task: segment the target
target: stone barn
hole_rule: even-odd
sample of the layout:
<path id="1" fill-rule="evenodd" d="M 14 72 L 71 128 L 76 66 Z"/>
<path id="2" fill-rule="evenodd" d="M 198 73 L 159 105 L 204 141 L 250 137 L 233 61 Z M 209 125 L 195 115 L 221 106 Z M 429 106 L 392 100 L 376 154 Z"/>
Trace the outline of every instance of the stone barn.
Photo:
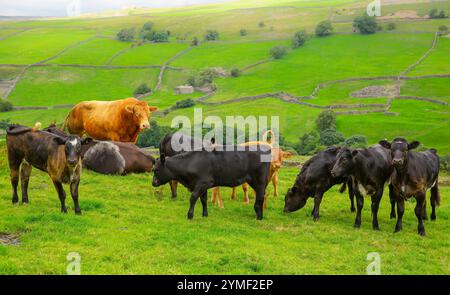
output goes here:
<path id="1" fill-rule="evenodd" d="M 187 85 L 183 85 L 175 87 L 175 90 L 176 94 L 190 94 L 194 92 L 194 90 L 193 86 Z"/>

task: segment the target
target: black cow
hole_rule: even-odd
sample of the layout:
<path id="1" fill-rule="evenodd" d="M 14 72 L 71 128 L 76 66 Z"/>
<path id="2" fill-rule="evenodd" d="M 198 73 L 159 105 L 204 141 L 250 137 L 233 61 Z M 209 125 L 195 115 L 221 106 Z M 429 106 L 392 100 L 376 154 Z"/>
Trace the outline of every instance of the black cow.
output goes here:
<path id="1" fill-rule="evenodd" d="M 28 185 L 32 167 L 47 172 L 52 180 L 57 191 L 61 204 L 61 212 L 67 213 L 65 203 L 66 194 L 61 183 L 66 183 L 70 184 L 70 190 L 74 205 L 75 214 L 81 214 L 81 210 L 78 202 L 78 189 L 82 164 L 81 163 L 81 146 L 89 143 L 93 139 L 89 138 L 81 139 L 77 136 L 69 136 L 65 138 L 59 136 L 48 132 L 37 130 L 40 124 L 36 124 L 34 128 L 27 127 L 18 125 L 14 125 L 7 128 L 7 145 L 11 182 L 13 190 L 12 201 L 15 205 L 18 201 L 17 188 L 20 174 L 22 193 L 22 203 L 28 203 Z"/>
<path id="2" fill-rule="evenodd" d="M 431 192 L 430 201 L 432 207 L 431 220 L 436 220 L 435 206 L 440 204 L 440 197 L 438 185 L 439 163 L 439 158 L 435 149 L 430 149 L 423 152 L 410 151 L 419 146 L 420 142 L 416 141 L 409 143 L 403 138 L 395 138 L 391 144 L 385 140 L 378 142 L 385 148 L 390 149 L 394 168 L 391 178 L 391 182 L 393 189 L 393 194 L 397 202 L 397 212 L 398 217 L 394 233 L 402 230 L 402 219 L 404 212 L 404 200 L 414 196 L 416 200 L 415 214 L 418 220 L 418 233 L 425 237 L 425 230 L 422 219 L 426 219 L 426 190 L 430 189 Z"/>
<path id="3" fill-rule="evenodd" d="M 390 151 L 378 145 L 370 148 L 358 149 L 342 148 L 338 153 L 336 162 L 330 174 L 334 177 L 349 177 L 352 179 L 353 189 L 356 195 L 357 207 L 357 215 L 355 221 L 355 227 L 359 228 L 361 224 L 361 212 L 363 208 L 364 200 L 364 196 L 370 195 L 372 202 L 371 208 L 372 214 L 372 225 L 375 230 L 379 229 L 377 214 L 378 214 L 379 204 L 383 194 L 385 184 L 387 183 L 392 172 L 391 158 Z M 394 209 L 395 201 L 391 199 L 391 214 Z"/>
<path id="4" fill-rule="evenodd" d="M 193 218 L 195 203 L 200 196 L 203 208 L 203 216 L 207 216 L 207 189 L 218 186 L 234 187 L 242 184 L 246 182 L 256 191 L 256 197 L 254 207 L 258 221 L 263 218 L 263 206 L 265 191 L 268 181 L 268 177 L 270 162 L 261 161 L 263 155 L 270 159 L 271 147 L 256 146 L 257 150 L 248 150 L 251 148 L 246 146 L 244 151 L 237 150 L 238 147 L 228 147 L 222 151 L 217 150 L 209 151 L 205 150 L 186 152 L 170 157 L 166 157 L 163 153 L 156 162 L 154 170 L 154 175 L 152 185 L 156 187 L 165 184 L 171 180 L 175 180 L 181 183 L 191 192 L 190 207 L 187 215 L 189 219 Z"/>
<path id="5" fill-rule="evenodd" d="M 186 151 L 192 151 L 197 148 L 201 148 L 203 143 L 200 139 L 183 134 L 179 132 L 174 133 L 169 133 L 162 139 L 160 143 L 159 150 L 160 155 L 163 155 L 167 157 L 171 157 Z M 177 180 L 171 180 L 170 184 L 172 199 L 177 199 Z"/>
<path id="6" fill-rule="evenodd" d="M 320 152 L 307 161 L 303 166 L 297 177 L 294 185 L 290 188 L 285 197 L 285 203 L 284 212 L 292 212 L 300 209 L 304 207 L 309 197 L 314 198 L 314 207 L 312 213 L 314 222 L 319 219 L 319 211 L 322 198 L 325 192 L 329 190 L 333 185 L 343 183 L 340 192 L 344 192 L 347 184 L 349 189 L 349 196 L 351 204 L 350 211 L 355 212 L 354 201 L 354 195 L 351 181 L 349 181 L 344 177 L 333 177 L 331 174 L 331 170 L 336 161 L 336 156 L 340 149 L 339 147 L 331 147 Z"/>

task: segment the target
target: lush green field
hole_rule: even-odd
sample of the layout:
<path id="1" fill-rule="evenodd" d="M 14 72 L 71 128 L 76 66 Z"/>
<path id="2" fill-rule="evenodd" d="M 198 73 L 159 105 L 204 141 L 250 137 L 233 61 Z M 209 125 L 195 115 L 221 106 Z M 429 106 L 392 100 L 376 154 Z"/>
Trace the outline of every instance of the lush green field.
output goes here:
<path id="1" fill-rule="evenodd" d="M 417 222 L 413 212 L 414 204 L 407 202 L 402 233 L 393 234 L 395 221 L 389 219 L 389 203 L 386 195 L 382 201 L 379 217 L 381 231 L 372 231 L 369 200 L 366 199 L 361 230 L 353 229 L 354 214 L 349 211 L 348 197 L 338 193 L 336 188 L 327 193 L 321 205 L 321 219 L 315 223 L 309 215 L 312 209 L 311 201 L 300 211 L 289 215 L 282 213 L 284 202 L 282 195 L 275 199 L 271 197 L 263 221 L 256 221 L 253 206 L 230 200 L 228 196 L 230 189 L 222 188 L 225 208 L 221 209 L 209 203 L 209 218 L 201 218 L 201 205 L 197 203 L 195 219 L 189 222 L 186 217 L 189 200 L 188 192 L 181 188 L 178 200 L 171 201 L 169 187 L 157 188 L 150 187 L 151 175 L 103 176 L 84 170 L 80 187 L 80 205 L 83 211 L 83 216 L 74 216 L 71 199 L 67 199 L 69 214 L 59 213 L 59 201 L 48 175 L 34 170 L 30 182 L 30 204 L 26 206 L 12 206 L 10 200 L 9 182 L 5 160 L 4 143 L 0 152 L 1 185 L 3 189 L 0 198 L 0 231 L 20 234 L 20 244 L 13 246 L 0 245 L 0 274 L 64 274 L 67 266 L 66 256 L 71 252 L 78 252 L 81 256 L 81 272 L 85 274 L 109 273 L 114 274 L 224 274 L 326 274 L 335 273 L 364 274 L 368 263 L 366 257 L 369 252 L 378 252 L 381 256 L 381 270 L 383 274 L 448 274 L 449 255 L 449 226 L 450 207 L 445 200 L 437 212 L 438 220 L 425 222 L 427 237 L 422 239 L 416 232 Z M 298 171 L 294 168 L 283 168 L 280 172 L 280 194 L 284 193 L 293 182 Z M 450 192 L 449 187 L 441 187 L 443 197 Z M 238 200 L 243 199 L 239 189 Z"/>
<path id="2" fill-rule="evenodd" d="M 421 141 L 423 146 L 436 148 L 440 155 L 450 155 L 450 77 L 421 77 L 425 75 L 450 75 L 450 37 L 438 37 L 436 48 L 405 76 L 418 79 L 395 79 L 428 52 L 439 25 L 450 25 L 450 19 L 425 19 L 431 8 L 443 9 L 450 14 L 450 1 L 405 0 L 382 3 L 382 17 L 377 19 L 383 30 L 371 35 L 353 33 L 352 20 L 364 11 L 369 1 L 355 0 L 249 0 L 203 5 L 155 9 L 135 8 L 71 18 L 0 21 L 0 93 L 6 93 L 26 65 L 31 65 L 45 60 L 47 64 L 28 67 L 7 98 L 16 107 L 40 106 L 49 108 L 0 112 L 0 119 L 23 125 L 62 123 L 71 107 L 53 108 L 86 100 L 111 100 L 130 97 L 141 83 L 145 83 L 154 91 L 143 99 L 163 111 L 188 98 L 196 100 L 206 94 L 197 90 L 192 94 L 177 95 L 174 89 L 205 68 L 241 69 L 261 61 L 268 61 L 243 71 L 239 77 L 216 77 L 213 82 L 217 88 L 206 101 L 218 103 L 214 105 L 195 104 L 205 116 L 278 116 L 280 130 L 288 145 L 294 146 L 302 135 L 314 129 L 316 119 L 325 106 L 344 105 L 334 111 L 383 110 L 391 100 L 387 113 L 337 114 L 337 130 L 347 137 L 357 134 L 366 136 L 369 144 L 400 136 Z M 283 167 L 280 172 L 280 197 L 271 199 L 263 221 L 256 221 L 253 206 L 229 200 L 230 189 L 223 189 L 225 209 L 210 205 L 209 218 L 201 218 L 199 201 L 194 221 L 186 220 L 189 195 L 182 187 L 177 201 L 170 200 L 168 187 L 154 189 L 151 185 L 152 175 L 106 176 L 84 170 L 80 187 L 81 216 L 60 213 L 57 195 L 47 175 L 34 168 L 30 185 L 30 206 L 12 206 L 4 137 L 0 139 L 0 232 L 17 234 L 21 242 L 17 245 L 0 245 L 0 274 L 65 274 L 67 253 L 78 252 L 82 259 L 82 274 L 334 274 L 365 274 L 368 252 L 380 252 L 382 274 L 449 274 L 450 242 L 448 186 L 441 186 L 442 205 L 438 210 L 438 221 L 425 223 L 427 238 L 421 238 L 416 232 L 417 222 L 413 212 L 414 202 L 407 202 L 403 233 L 393 234 L 395 221 L 389 219 L 389 204 L 386 193 L 380 209 L 380 232 L 371 230 L 370 200 L 366 199 L 361 230 L 353 229 L 354 213 L 350 213 L 348 197 L 338 193 L 336 187 L 326 194 L 321 207 L 321 219 L 314 223 L 309 215 L 314 205 L 310 201 L 300 213 L 282 214 L 284 195 L 295 179 L 299 169 Z M 114 38 L 121 28 L 134 28 L 138 34 L 144 22 L 153 21 L 155 30 L 170 30 L 169 43 L 120 42 Z M 290 103 L 274 97 L 228 103 L 231 99 L 283 91 L 296 96 L 309 96 L 319 84 L 323 85 L 313 98 L 300 100 L 313 106 Z M 169 126 L 177 115 L 193 118 L 194 111 L 194 107 L 151 114 L 159 125 Z M 334 35 L 322 38 L 312 36 L 317 23 L 327 19 L 333 23 Z M 292 33 L 305 28 L 310 36 L 302 48 L 290 49 Z M 370 86 L 382 86 L 389 90 L 366 98 L 356 98 L 351 94 Z M 276 45 L 288 46 L 289 50 L 282 59 L 270 60 L 269 50 Z M 219 40 L 207 43 L 202 36 L 210 29 L 219 31 Z M 156 89 L 160 67 L 170 60 L 172 68 L 165 69 L 160 89 Z M 397 95 L 433 99 L 439 102 L 397 99 Z M 390 76 L 381 79 L 333 82 L 345 79 Z M 200 45 L 190 48 L 192 37 L 198 37 Z M 307 156 L 295 156 L 289 160 L 305 162 Z M 387 31 L 390 21 L 396 24 L 396 30 Z M 372 108 L 355 104 L 382 104 Z M 448 185 L 449 176 L 445 175 L 440 179 Z M 240 29 L 247 30 L 247 36 L 239 36 Z M 66 203 L 73 208 L 69 195 Z M 400 85 L 400 93 L 395 92 L 396 85 Z"/>

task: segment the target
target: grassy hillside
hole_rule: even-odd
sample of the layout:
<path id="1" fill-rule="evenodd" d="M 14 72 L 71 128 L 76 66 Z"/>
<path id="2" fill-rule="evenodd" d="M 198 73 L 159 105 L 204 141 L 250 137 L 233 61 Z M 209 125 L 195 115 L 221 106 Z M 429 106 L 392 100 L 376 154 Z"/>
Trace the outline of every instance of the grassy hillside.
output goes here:
<path id="1" fill-rule="evenodd" d="M 368 36 L 353 32 L 352 20 L 364 11 L 368 1 L 352 0 L 248 0 L 206 5 L 155 9 L 138 8 L 67 18 L 0 22 L 0 93 L 18 109 L 0 113 L 0 119 L 24 125 L 62 123 L 72 104 L 86 100 L 113 100 L 132 96 L 137 86 L 144 82 L 154 91 L 143 99 L 158 107 L 161 112 L 151 115 L 159 124 L 169 126 L 176 116 L 193 116 L 194 108 L 170 109 L 179 101 L 192 98 L 205 116 L 279 116 L 281 133 L 291 145 L 296 144 L 301 136 L 314 129 L 317 116 L 331 106 L 337 114 L 337 129 L 347 137 L 357 134 L 365 135 L 370 144 L 400 136 L 421 141 L 423 146 L 437 148 L 440 155 L 450 155 L 450 39 L 447 34 L 436 39 L 436 47 L 430 51 L 438 26 L 450 24 L 450 19 L 430 19 L 426 16 L 431 8 L 443 9 L 450 14 L 450 1 L 403 0 L 382 2 L 382 16 L 377 18 L 382 30 Z M 9 178 L 4 140 L 0 140 L 0 231 L 20 235 L 20 244 L 16 246 L 0 246 L 0 273 L 24 273 L 61 274 L 65 272 L 67 253 L 74 251 L 82 254 L 82 273 L 257 274 L 333 274 L 338 273 L 365 274 L 367 252 L 378 251 L 382 257 L 382 274 L 448 274 L 449 224 L 450 208 L 445 200 L 450 191 L 447 174 L 441 187 L 442 202 L 436 222 L 426 222 L 427 238 L 421 239 L 416 233 L 416 219 L 413 213 L 414 203 L 407 202 L 403 233 L 393 235 L 394 221 L 389 219 L 389 206 L 386 194 L 382 202 L 380 216 L 380 232 L 371 231 L 369 198 L 363 213 L 363 224 L 360 230 L 353 230 L 354 214 L 349 212 L 349 200 L 334 188 L 324 197 L 320 222 L 314 223 L 309 215 L 313 207 L 310 201 L 302 211 L 288 215 L 283 214 L 284 194 L 294 181 L 299 169 L 283 167 L 280 172 L 280 198 L 270 200 L 263 222 L 255 221 L 252 207 L 228 199 L 229 189 L 224 189 L 225 210 L 210 205 L 210 218 L 200 218 L 198 205 L 193 222 L 186 222 L 189 194 L 182 188 L 178 201 L 170 201 L 168 187 L 155 189 L 150 186 L 151 175 L 105 176 L 83 170 L 80 197 L 83 217 L 60 214 L 57 197 L 48 177 L 35 169 L 31 177 L 29 206 L 10 206 Z M 213 78 L 216 89 L 205 98 L 206 93 L 197 90 L 192 94 L 175 95 L 175 88 L 209 67 L 222 68 L 226 73 L 235 67 L 243 70 L 239 77 L 224 76 Z M 134 28 L 137 33 L 147 21 L 153 22 L 155 31 L 171 31 L 166 43 L 123 42 L 116 40 L 116 33 L 123 28 Z M 313 35 L 315 27 L 322 20 L 330 20 L 334 28 L 333 36 L 320 38 Z M 306 29 L 310 35 L 303 47 L 291 49 L 291 40 L 294 32 Z M 283 58 L 274 60 L 268 51 L 274 46 L 286 46 L 289 50 Z M 387 91 L 356 98 L 355 93 L 373 86 L 383 87 Z M 219 31 L 219 40 L 205 42 L 205 31 L 211 29 Z M 247 97 L 269 93 L 267 97 L 251 100 Z M 200 40 L 199 46 L 190 46 L 194 36 Z M 395 22 L 396 29 L 388 32 L 387 25 Z M 240 29 L 247 30 L 247 36 L 240 36 Z M 25 109 L 38 106 L 44 109 Z M 297 157 L 303 163 L 307 158 Z"/>
<path id="2" fill-rule="evenodd" d="M 78 252 L 81 256 L 81 273 L 86 274 L 108 273 L 113 274 L 334 274 L 342 273 L 365 274 L 367 253 L 377 251 L 382 257 L 382 274 L 447 274 L 449 259 L 446 249 L 450 247 L 448 239 L 443 238 L 448 230 L 450 207 L 446 201 L 438 210 L 436 222 L 425 222 L 427 236 L 424 240 L 416 234 L 416 219 L 413 212 L 414 203 L 407 202 L 402 232 L 394 235 L 393 230 L 396 221 L 389 219 L 389 204 L 387 194 L 382 200 L 379 216 L 381 231 L 372 231 L 368 198 L 362 216 L 362 227 L 358 231 L 353 228 L 354 214 L 349 211 L 348 195 L 340 195 L 335 188 L 325 196 L 321 208 L 321 220 L 313 222 L 310 214 L 312 206 L 311 199 L 303 210 L 289 215 L 281 213 L 284 205 L 283 197 L 271 198 L 263 221 L 255 221 L 252 205 L 243 205 L 241 189 L 236 202 L 229 199 L 230 189 L 222 189 L 225 209 L 209 204 L 209 218 L 202 218 L 199 214 L 201 204 L 197 204 L 194 221 L 186 221 L 189 195 L 186 190 L 180 189 L 178 200 L 169 200 L 169 187 L 150 188 L 151 175 L 106 176 L 84 171 L 80 187 L 80 205 L 83 211 L 83 216 L 74 216 L 70 196 L 67 200 L 69 214 L 59 213 L 59 201 L 47 174 L 34 170 L 30 182 L 30 204 L 26 206 L 12 206 L 8 189 L 0 197 L 0 231 L 19 233 L 21 244 L 14 246 L 0 245 L 0 274 L 65 274 L 66 257 L 69 252 Z M 285 192 L 292 183 L 298 172 L 296 168 L 282 168 L 280 172 L 280 192 Z M 4 143 L 0 155 L 0 185 L 6 188 L 9 184 L 4 154 Z M 449 188 L 444 187 L 441 192 L 444 196 L 450 192 Z M 129 194 L 131 186 L 134 194 Z"/>

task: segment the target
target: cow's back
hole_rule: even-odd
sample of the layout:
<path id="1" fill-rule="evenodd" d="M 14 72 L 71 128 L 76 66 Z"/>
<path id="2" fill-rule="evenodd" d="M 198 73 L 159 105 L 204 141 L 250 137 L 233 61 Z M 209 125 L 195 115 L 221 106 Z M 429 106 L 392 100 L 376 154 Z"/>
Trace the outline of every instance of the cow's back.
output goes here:
<path id="1" fill-rule="evenodd" d="M 408 176 L 415 181 L 419 181 L 422 179 L 426 179 L 428 186 L 430 186 L 436 181 L 439 171 L 439 158 L 435 151 L 436 150 L 426 150 L 428 151 L 420 152 L 410 151 L 408 154 L 408 158 L 407 162 L 408 168 Z"/>

